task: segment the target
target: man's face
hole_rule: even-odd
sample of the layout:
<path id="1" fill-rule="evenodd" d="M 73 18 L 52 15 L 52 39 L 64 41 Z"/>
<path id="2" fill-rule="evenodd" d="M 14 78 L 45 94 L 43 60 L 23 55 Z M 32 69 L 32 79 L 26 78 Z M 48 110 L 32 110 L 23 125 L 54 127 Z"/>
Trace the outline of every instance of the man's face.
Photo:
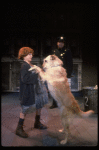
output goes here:
<path id="1" fill-rule="evenodd" d="M 59 48 L 63 48 L 64 46 L 64 42 L 57 42 L 58 49 Z"/>

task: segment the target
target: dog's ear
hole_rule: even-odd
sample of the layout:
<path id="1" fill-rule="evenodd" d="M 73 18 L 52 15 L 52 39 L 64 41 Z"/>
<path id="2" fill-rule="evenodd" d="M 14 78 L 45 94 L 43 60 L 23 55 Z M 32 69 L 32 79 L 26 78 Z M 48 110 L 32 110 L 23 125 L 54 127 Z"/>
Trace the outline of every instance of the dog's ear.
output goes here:
<path id="1" fill-rule="evenodd" d="M 51 60 L 55 60 L 55 56 L 53 55 L 51 55 Z"/>

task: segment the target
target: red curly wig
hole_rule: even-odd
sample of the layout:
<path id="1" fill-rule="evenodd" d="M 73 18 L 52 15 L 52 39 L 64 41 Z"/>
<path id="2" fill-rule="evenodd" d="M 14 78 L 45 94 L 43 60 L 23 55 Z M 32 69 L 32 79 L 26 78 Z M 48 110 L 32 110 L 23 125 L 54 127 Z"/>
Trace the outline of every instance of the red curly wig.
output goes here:
<path id="1" fill-rule="evenodd" d="M 18 59 L 24 60 L 22 59 L 30 53 L 32 53 L 33 56 L 34 54 L 34 50 L 32 48 L 28 47 L 22 47 L 19 51 L 18 55 Z"/>

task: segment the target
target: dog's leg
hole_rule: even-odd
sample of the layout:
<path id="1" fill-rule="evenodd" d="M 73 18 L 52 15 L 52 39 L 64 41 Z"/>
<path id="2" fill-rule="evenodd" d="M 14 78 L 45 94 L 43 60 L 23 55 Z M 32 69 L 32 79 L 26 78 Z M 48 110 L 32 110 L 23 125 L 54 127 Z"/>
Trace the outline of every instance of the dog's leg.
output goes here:
<path id="1" fill-rule="evenodd" d="M 63 132 L 65 135 L 65 139 L 60 142 L 60 144 L 66 144 L 68 139 L 69 132 L 69 128 L 68 119 L 63 117 L 62 118 L 62 124 L 64 128 Z"/>
<path id="2" fill-rule="evenodd" d="M 61 118 L 62 124 L 64 128 L 63 132 L 65 135 L 65 139 L 60 142 L 60 144 L 66 144 L 68 139 L 69 130 L 69 126 L 68 113 L 65 107 L 63 105 L 60 109 L 61 113 Z"/>

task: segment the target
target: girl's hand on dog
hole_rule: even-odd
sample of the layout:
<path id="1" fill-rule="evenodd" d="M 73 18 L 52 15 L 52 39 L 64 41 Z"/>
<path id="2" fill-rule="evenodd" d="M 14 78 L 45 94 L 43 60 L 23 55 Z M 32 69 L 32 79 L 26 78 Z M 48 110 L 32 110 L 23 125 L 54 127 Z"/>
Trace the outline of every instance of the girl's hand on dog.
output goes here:
<path id="1" fill-rule="evenodd" d="M 35 65 L 32 66 L 34 67 L 32 67 L 27 71 L 31 71 L 35 70 L 37 74 L 38 73 L 41 72 L 42 69 L 39 67 Z"/>

